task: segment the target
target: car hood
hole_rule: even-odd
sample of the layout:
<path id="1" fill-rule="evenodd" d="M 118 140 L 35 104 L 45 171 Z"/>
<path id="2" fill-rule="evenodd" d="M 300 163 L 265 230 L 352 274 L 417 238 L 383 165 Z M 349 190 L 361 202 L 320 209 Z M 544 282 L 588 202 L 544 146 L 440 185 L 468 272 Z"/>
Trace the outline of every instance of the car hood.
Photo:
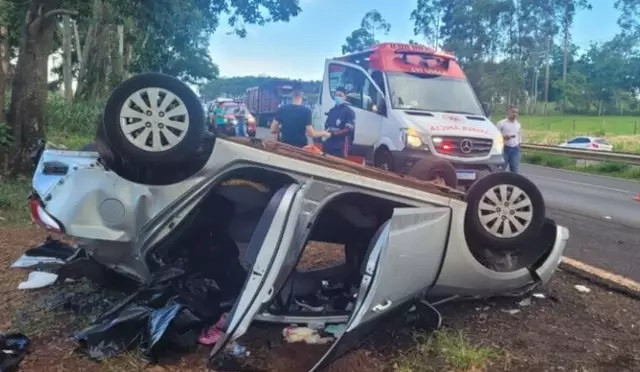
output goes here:
<path id="1" fill-rule="evenodd" d="M 496 127 L 492 122 L 481 116 L 431 112 L 427 112 L 406 110 L 401 112 L 400 114 L 407 125 L 414 128 L 420 132 L 430 135 L 438 135 L 481 138 L 494 139 L 498 132 Z"/>

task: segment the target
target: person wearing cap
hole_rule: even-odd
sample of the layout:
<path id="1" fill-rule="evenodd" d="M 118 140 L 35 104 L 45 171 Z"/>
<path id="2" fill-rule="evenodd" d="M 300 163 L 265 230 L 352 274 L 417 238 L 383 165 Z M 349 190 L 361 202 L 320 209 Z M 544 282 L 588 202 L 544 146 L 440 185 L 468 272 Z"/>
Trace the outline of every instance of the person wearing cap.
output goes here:
<path id="1" fill-rule="evenodd" d="M 326 154 L 346 158 L 349 154 L 350 147 L 353 141 L 353 137 L 355 126 L 355 113 L 346 100 L 346 90 L 341 87 L 336 89 L 334 96 L 335 105 L 328 111 L 325 128 L 331 135 L 325 142 L 323 147 Z"/>

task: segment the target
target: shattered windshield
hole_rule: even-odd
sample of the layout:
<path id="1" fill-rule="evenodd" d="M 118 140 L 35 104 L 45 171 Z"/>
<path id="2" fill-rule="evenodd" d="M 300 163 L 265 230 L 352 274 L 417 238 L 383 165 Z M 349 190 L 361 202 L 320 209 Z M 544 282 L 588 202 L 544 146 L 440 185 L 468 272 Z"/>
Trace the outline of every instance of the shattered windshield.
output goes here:
<path id="1" fill-rule="evenodd" d="M 408 109 L 476 115 L 483 115 L 483 112 L 469 83 L 463 79 L 434 75 L 420 74 L 404 72 L 387 72 L 388 81 L 393 109 Z"/>

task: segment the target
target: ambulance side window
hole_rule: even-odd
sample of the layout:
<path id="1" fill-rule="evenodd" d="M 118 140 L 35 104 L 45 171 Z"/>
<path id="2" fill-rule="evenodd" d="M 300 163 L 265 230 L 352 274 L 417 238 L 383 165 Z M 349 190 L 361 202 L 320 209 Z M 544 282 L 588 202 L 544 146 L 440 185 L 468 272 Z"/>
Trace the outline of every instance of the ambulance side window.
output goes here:
<path id="1" fill-rule="evenodd" d="M 330 64 L 329 69 L 329 84 L 331 97 L 334 98 L 335 90 L 339 87 L 344 88 L 347 92 L 347 101 L 355 108 L 363 109 L 369 111 L 376 112 L 377 108 L 376 105 L 381 96 L 375 87 L 363 72 L 357 69 L 337 64 Z"/>
<path id="2" fill-rule="evenodd" d="M 365 81 L 367 81 L 365 74 L 358 70 L 353 68 L 337 64 L 329 64 L 329 84 L 331 97 L 334 98 L 335 91 L 339 86 L 346 90 L 347 101 L 355 108 L 363 108 L 363 93 Z"/>

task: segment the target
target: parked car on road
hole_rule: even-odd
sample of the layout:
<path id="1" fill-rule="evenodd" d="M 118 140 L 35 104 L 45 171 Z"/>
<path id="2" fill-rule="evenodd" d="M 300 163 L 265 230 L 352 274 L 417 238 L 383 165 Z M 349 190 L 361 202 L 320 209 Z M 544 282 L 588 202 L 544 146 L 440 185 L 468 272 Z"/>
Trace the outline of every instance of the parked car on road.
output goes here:
<path id="1" fill-rule="evenodd" d="M 228 285 L 238 289 L 228 310 L 219 304 L 220 311 L 228 311 L 221 338 L 211 353 L 210 363 L 215 366 L 227 346 L 246 332 L 253 321 L 311 324 L 346 323 L 346 327 L 312 369 L 317 371 L 341 355 L 388 317 L 406 312 L 412 305 L 438 298 L 454 296 L 465 297 L 524 294 L 548 281 L 560 263 L 569 235 L 568 230 L 546 217 L 543 196 L 533 183 L 521 175 L 503 172 L 491 174 L 477 181 L 466 194 L 447 187 L 299 149 L 281 143 L 240 138 L 215 138 L 203 135 L 204 114 L 195 94 L 179 80 L 162 74 L 150 73 L 132 77 L 115 89 L 107 102 L 100 130 L 98 152 L 43 151 L 33 177 L 34 192 L 30 200 L 32 218 L 42 227 L 80 239 L 89 258 L 138 282 L 147 283 L 155 272 L 171 265 L 179 254 L 221 243 L 238 247 L 235 255 L 225 257 L 224 268 L 240 267 L 243 283 L 217 282 L 222 291 Z M 346 261 L 331 267 L 309 271 L 298 268 L 298 262 L 310 240 L 344 245 Z M 223 259 L 197 253 L 191 255 L 205 268 Z M 313 308 L 301 306 L 310 296 L 318 301 Z"/>
<path id="2" fill-rule="evenodd" d="M 563 142 L 558 146 L 563 147 L 588 150 L 599 151 L 613 151 L 613 147 L 606 139 L 597 137 L 579 136 Z"/>

